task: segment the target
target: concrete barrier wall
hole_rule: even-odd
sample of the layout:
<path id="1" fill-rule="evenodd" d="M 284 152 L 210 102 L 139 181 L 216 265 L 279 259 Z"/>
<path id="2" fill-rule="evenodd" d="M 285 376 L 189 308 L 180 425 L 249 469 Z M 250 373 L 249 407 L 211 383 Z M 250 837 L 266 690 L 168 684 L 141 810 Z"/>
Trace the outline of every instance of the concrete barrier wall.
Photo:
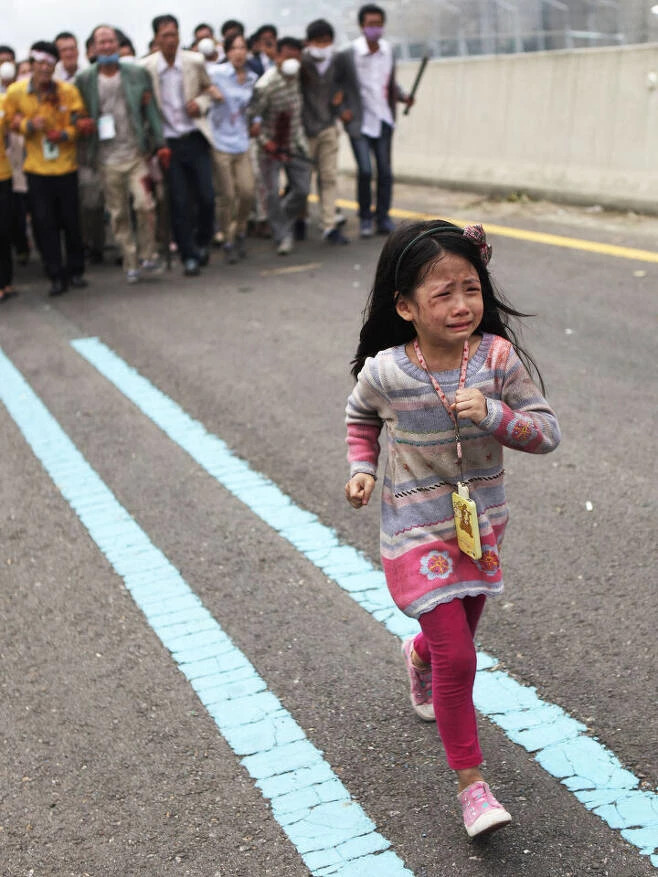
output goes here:
<path id="1" fill-rule="evenodd" d="M 417 101 L 409 116 L 399 116 L 394 141 L 394 166 L 397 179 L 504 192 L 519 190 L 538 196 L 658 212 L 658 90 L 649 86 L 649 74 L 658 71 L 658 44 L 635 46 L 430 61 L 420 86 Z M 399 66 L 399 82 L 409 89 L 419 65 L 407 61 Z M 341 152 L 341 166 L 346 170 L 355 168 L 348 144 Z"/>

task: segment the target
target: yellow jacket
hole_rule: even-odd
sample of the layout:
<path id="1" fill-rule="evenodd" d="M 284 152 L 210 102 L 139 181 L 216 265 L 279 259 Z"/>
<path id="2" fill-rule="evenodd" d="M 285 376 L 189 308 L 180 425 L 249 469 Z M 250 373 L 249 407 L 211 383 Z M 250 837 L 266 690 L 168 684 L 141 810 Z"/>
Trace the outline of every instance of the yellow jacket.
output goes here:
<path id="1" fill-rule="evenodd" d="M 49 95 L 43 98 L 33 89 L 31 78 L 10 84 L 5 96 L 5 112 L 9 123 L 17 114 L 22 117 L 18 131 L 25 136 L 26 157 L 23 167 L 24 171 L 40 175 L 57 176 L 77 170 L 75 121 L 78 115 L 84 114 L 84 103 L 75 85 L 57 80 L 52 80 L 52 89 Z M 45 134 L 52 130 L 64 132 L 65 139 L 50 147 Z M 44 118 L 46 124 L 42 131 L 33 130 L 32 121 L 37 116 Z"/>
<path id="2" fill-rule="evenodd" d="M 0 93 L 0 182 L 3 182 L 12 177 L 12 169 L 5 148 L 5 138 L 8 132 L 9 127 L 8 120 L 5 113 L 5 95 Z"/>

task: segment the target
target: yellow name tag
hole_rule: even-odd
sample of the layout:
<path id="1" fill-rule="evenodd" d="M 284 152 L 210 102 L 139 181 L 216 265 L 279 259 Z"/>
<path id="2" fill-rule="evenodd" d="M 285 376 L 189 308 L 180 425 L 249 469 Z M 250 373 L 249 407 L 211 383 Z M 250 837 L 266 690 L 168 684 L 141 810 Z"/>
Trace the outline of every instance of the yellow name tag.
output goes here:
<path id="1" fill-rule="evenodd" d="M 482 557 L 477 511 L 476 504 L 470 497 L 467 485 L 458 483 L 458 492 L 452 494 L 452 501 L 458 545 L 462 552 L 476 560 Z"/>

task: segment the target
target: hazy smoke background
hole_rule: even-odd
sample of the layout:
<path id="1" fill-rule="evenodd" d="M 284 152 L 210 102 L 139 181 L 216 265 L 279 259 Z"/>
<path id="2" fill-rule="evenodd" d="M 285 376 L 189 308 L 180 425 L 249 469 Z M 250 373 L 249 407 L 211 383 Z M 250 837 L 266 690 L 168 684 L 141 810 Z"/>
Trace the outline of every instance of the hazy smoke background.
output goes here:
<path id="1" fill-rule="evenodd" d="M 36 0 L 32 3 L 21 0 L 2 0 L 2 11 L 0 15 L 0 43 L 13 45 L 19 58 L 25 57 L 30 44 L 39 39 L 51 39 L 62 30 L 73 31 L 82 47 L 93 28 L 100 23 L 107 23 L 121 28 L 132 40 L 139 55 L 144 54 L 152 34 L 150 22 L 157 14 L 170 13 L 176 16 L 180 23 L 181 36 L 184 46 L 191 41 L 193 28 L 202 21 L 207 22 L 218 30 L 222 22 L 229 18 L 241 19 L 249 34 L 266 21 L 276 24 L 282 34 L 303 36 L 306 23 L 318 17 L 325 17 L 336 26 L 340 42 L 344 37 L 342 26 L 342 11 L 351 6 L 355 19 L 357 5 L 336 0 L 332 3 L 300 0 L 249 0 L 243 3 L 229 2 L 209 2 L 205 0 L 188 0 L 183 4 L 175 2 L 169 3 L 158 0 L 141 0 L 131 3 L 126 0 L 110 3 L 105 0 Z"/>
<path id="2" fill-rule="evenodd" d="M 592 47 L 658 40 L 658 3 L 653 0 L 377 0 L 387 11 L 387 35 L 401 58 L 418 58 L 427 52 L 433 57 Z M 156 15 L 169 12 L 177 16 L 180 22 L 183 45 L 189 45 L 195 25 L 203 21 L 212 25 L 217 31 L 224 20 L 234 17 L 244 22 L 248 35 L 266 21 L 276 24 L 281 35 L 303 36 L 307 24 L 315 18 L 324 17 L 334 25 L 339 48 L 358 34 L 357 12 L 362 0 L 245 0 L 241 3 L 230 0 L 189 0 L 170 3 L 165 0 L 118 0 L 114 3 L 98 0 L 0 0 L 0 43 L 12 44 L 20 57 L 24 57 L 30 44 L 39 39 L 51 39 L 61 30 L 73 31 L 82 45 L 96 24 L 106 23 L 121 27 L 134 42 L 138 55 L 145 54 L 152 35 L 150 21 Z"/>

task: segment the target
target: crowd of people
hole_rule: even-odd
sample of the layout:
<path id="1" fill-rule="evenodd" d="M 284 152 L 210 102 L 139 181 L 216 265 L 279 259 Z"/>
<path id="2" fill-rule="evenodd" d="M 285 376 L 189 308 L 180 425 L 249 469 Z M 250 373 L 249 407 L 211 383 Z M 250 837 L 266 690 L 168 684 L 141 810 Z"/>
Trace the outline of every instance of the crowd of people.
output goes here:
<path id="1" fill-rule="evenodd" d="M 148 55 L 138 59 L 131 39 L 116 27 L 101 23 L 85 42 L 87 66 L 81 67 L 76 36 L 66 31 L 32 44 L 27 60 L 19 60 L 10 45 L 0 45 L 0 301 L 14 295 L 13 262 L 26 263 L 33 241 L 50 282 L 50 296 L 86 285 L 85 263 L 103 261 L 107 216 L 128 284 L 162 270 L 164 256 L 176 251 L 186 276 L 197 276 L 208 263 L 213 245 L 220 246 L 227 265 L 245 258 L 247 232 L 270 238 L 283 257 L 305 236 L 307 200 L 315 173 L 323 239 L 330 245 L 347 245 L 342 214 L 335 207 L 340 126 L 347 132 L 356 163 L 360 235 L 387 234 L 394 228 L 389 215 L 392 193 L 391 144 L 397 102 L 413 103 L 396 81 L 395 62 L 390 44 L 384 39 L 385 11 L 375 4 L 366 4 L 357 12 L 361 35 L 342 51 L 336 50 L 333 26 L 322 18 L 307 24 L 305 41 L 279 34 L 274 24 L 264 24 L 248 37 L 240 21 L 226 20 L 217 36 L 209 23 L 197 25 L 189 49 L 182 48 L 178 21 L 171 13 L 154 17 Z M 372 155 L 377 169 L 374 208 Z"/>

